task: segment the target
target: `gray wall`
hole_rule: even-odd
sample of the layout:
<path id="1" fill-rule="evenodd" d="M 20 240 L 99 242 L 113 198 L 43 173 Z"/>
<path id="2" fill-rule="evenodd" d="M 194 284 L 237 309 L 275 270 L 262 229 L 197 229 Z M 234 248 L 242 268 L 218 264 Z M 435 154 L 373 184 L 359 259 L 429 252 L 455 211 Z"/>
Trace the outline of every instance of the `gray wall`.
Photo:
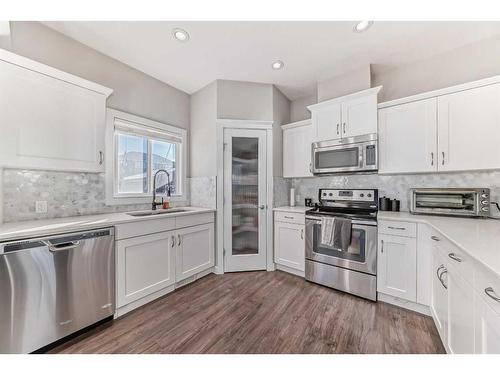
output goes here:
<path id="1" fill-rule="evenodd" d="M 155 120 L 188 129 L 189 125 L 190 98 L 188 94 L 147 75 L 76 41 L 37 22 L 11 22 L 11 51 L 18 54 L 106 86 L 115 90 L 108 100 L 108 106 Z"/>
<path id="2" fill-rule="evenodd" d="M 500 35 L 458 48 L 431 58 L 396 67 L 372 65 L 372 86 L 384 85 L 379 97 L 380 102 L 399 98 L 484 78 L 500 74 Z"/>
<path id="3" fill-rule="evenodd" d="M 273 86 L 269 84 L 265 84 L 249 82 L 222 80 L 217 80 L 217 117 L 221 119 L 238 119 L 271 121 L 273 118 Z"/>
<path id="4" fill-rule="evenodd" d="M 216 151 L 216 143 L 217 95 L 217 80 L 191 95 L 191 102 L 190 152 L 191 174 L 192 177 L 216 176 L 217 172 Z"/>
<path id="5" fill-rule="evenodd" d="M 283 176 L 283 155 L 282 132 L 281 125 L 290 123 L 290 100 L 279 90 L 274 85 L 272 90 L 273 96 L 273 170 L 273 175 L 279 177 Z"/>
<path id="6" fill-rule="evenodd" d="M 305 120 L 311 118 L 311 114 L 307 107 L 312 104 L 316 104 L 318 102 L 317 97 L 317 93 L 296 99 L 291 101 L 290 114 L 290 122 L 295 122 Z"/>
<path id="7" fill-rule="evenodd" d="M 371 86 L 371 82 L 370 65 L 352 71 L 317 83 L 317 98 L 319 102 L 353 93 L 359 91 L 370 88 Z"/>

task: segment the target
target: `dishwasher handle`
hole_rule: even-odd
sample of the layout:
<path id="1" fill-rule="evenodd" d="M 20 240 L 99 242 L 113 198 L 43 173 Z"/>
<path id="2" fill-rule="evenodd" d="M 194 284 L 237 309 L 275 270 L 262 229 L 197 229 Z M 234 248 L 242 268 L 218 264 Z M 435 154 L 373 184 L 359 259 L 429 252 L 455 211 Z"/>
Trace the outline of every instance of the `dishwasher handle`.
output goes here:
<path id="1" fill-rule="evenodd" d="M 50 252 L 56 252 L 68 250 L 73 249 L 80 245 L 80 240 L 75 240 L 77 241 L 70 241 L 62 243 L 54 244 L 51 243 L 47 241 L 44 241 L 45 243 L 48 247 Z"/>

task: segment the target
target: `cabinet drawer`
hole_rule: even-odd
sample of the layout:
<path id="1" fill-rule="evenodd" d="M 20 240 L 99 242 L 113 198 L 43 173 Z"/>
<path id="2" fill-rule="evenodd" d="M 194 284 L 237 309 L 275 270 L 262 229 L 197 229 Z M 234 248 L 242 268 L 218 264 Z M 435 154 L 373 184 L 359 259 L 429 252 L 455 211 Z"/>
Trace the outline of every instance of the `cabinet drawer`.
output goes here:
<path id="1" fill-rule="evenodd" d="M 118 240 L 156 233 L 167 231 L 175 228 L 175 218 L 156 218 L 152 219 L 121 224 L 116 225 L 115 239 Z"/>
<path id="2" fill-rule="evenodd" d="M 499 277 L 491 271 L 482 265 L 476 263 L 475 266 L 476 270 L 475 275 L 475 281 L 474 283 L 476 291 L 491 308 L 498 314 L 500 314 L 500 277 Z"/>
<path id="3" fill-rule="evenodd" d="M 405 222 L 399 221 L 384 221 L 382 220 L 378 222 L 378 229 L 379 233 L 393 235 L 397 236 L 412 237 L 416 237 L 416 223 Z"/>
<path id="4" fill-rule="evenodd" d="M 305 223 L 305 214 L 301 213 L 281 212 L 277 211 L 279 212 L 275 212 L 275 221 L 283 222 L 300 224 L 304 225 Z"/>
<path id="5" fill-rule="evenodd" d="M 443 236 L 434 231 L 431 231 L 431 239 L 437 249 L 441 254 L 441 255 L 451 267 L 455 269 L 458 274 L 466 280 L 469 284 L 473 285 L 474 265 L 473 259 Z"/>
<path id="6" fill-rule="evenodd" d="M 176 222 L 176 228 L 181 228 L 210 223 L 214 222 L 214 215 L 211 211 L 210 213 L 197 214 L 197 215 L 193 214 L 193 215 L 180 216 L 175 218 Z"/>

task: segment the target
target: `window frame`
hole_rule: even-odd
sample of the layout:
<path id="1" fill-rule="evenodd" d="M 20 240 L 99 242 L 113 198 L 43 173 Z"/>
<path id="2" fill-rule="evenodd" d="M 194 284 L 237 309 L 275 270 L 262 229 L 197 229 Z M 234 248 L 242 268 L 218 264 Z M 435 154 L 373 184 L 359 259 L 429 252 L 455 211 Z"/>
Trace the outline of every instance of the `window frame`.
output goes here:
<path id="1" fill-rule="evenodd" d="M 108 108 L 106 114 L 106 153 L 109 157 L 105 158 L 106 164 L 106 171 L 105 175 L 106 185 L 106 205 L 140 204 L 152 203 L 152 141 L 159 141 L 176 143 L 176 169 L 178 185 L 176 187 L 178 192 L 169 199 L 172 201 L 187 201 L 186 186 L 187 180 L 186 176 L 187 156 L 187 131 L 181 128 L 144 118 L 139 116 L 113 109 Z M 147 138 L 147 155 L 148 159 L 147 178 L 147 193 L 118 193 L 118 169 L 117 146 L 118 137 L 115 134 L 125 134 Z M 123 124 L 130 124 L 131 129 L 136 128 L 139 132 L 123 130 L 121 125 L 119 129 L 115 129 L 117 122 Z M 167 194 L 157 194 L 157 197 L 165 197 Z"/>

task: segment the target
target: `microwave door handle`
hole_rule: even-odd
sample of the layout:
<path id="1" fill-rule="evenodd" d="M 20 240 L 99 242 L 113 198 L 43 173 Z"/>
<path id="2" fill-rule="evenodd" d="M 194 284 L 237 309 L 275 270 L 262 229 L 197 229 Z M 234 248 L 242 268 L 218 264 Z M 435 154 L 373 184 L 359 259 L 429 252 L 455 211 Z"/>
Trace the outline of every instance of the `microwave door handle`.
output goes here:
<path id="1" fill-rule="evenodd" d="M 359 150 L 359 167 L 362 168 L 364 167 L 364 157 L 365 147 L 360 147 Z"/>

